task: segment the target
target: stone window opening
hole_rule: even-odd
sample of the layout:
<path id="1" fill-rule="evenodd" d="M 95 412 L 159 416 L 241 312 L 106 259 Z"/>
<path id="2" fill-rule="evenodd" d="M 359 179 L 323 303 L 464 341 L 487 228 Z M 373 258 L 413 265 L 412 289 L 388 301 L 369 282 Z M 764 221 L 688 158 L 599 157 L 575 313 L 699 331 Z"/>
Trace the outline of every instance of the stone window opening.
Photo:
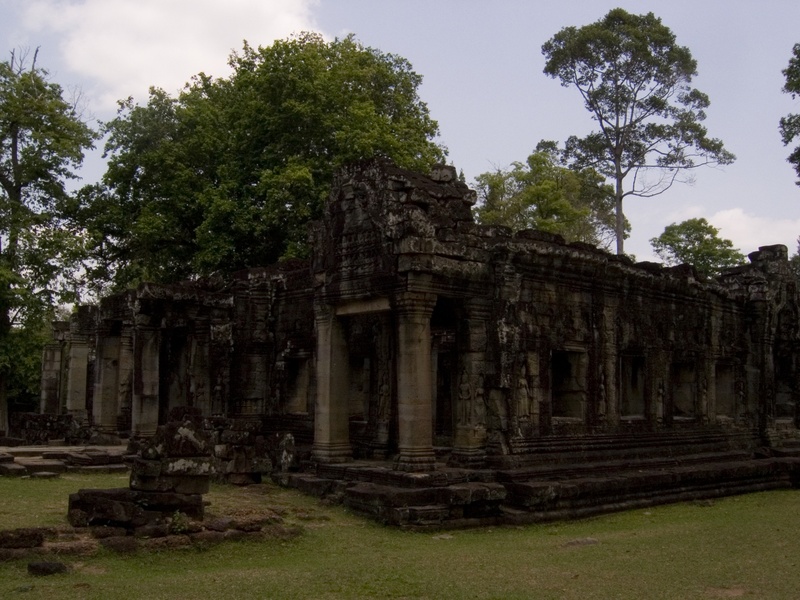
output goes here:
<path id="1" fill-rule="evenodd" d="M 551 405 L 553 418 L 580 421 L 584 421 L 586 412 L 586 401 L 587 393 L 586 384 L 587 356 L 585 352 L 558 350 L 551 353 Z"/>
<path id="2" fill-rule="evenodd" d="M 673 418 L 677 420 L 695 420 L 697 413 L 697 376 L 695 365 L 690 363 L 678 363 L 673 365 L 672 378 Z"/>
<path id="3" fill-rule="evenodd" d="M 620 417 L 629 419 L 644 418 L 646 409 L 646 358 L 640 354 L 623 355 L 620 359 Z"/>
<path id="4" fill-rule="evenodd" d="M 715 415 L 723 420 L 728 420 L 733 419 L 736 414 L 736 388 L 735 371 L 733 365 L 722 363 L 715 364 Z"/>
<path id="5" fill-rule="evenodd" d="M 311 369 L 308 355 L 301 355 L 286 358 L 287 381 L 286 386 L 287 399 L 286 412 L 290 414 L 307 414 L 309 411 L 309 392 L 311 385 Z"/>

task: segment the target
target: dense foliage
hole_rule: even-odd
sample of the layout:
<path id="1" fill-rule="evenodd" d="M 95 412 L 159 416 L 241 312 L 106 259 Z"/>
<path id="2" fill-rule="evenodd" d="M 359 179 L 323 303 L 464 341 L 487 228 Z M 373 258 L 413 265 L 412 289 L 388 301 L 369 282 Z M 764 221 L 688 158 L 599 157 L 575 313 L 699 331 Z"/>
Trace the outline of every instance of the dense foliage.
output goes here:
<path id="1" fill-rule="evenodd" d="M 95 279 L 120 288 L 142 280 L 171 281 L 272 263 L 278 259 L 306 253 L 306 224 L 320 215 L 333 172 L 343 163 L 377 155 L 389 157 L 403 167 L 425 170 L 445 157 L 445 150 L 433 141 L 439 130 L 417 93 L 421 80 L 405 59 L 363 46 L 352 37 L 326 42 L 316 34 L 307 33 L 257 50 L 248 45 L 229 59 L 234 74 L 221 80 L 198 74 L 177 98 L 153 88 L 146 106 L 122 101 L 118 117 L 106 125 L 108 168 L 101 185 L 86 188 L 74 212 L 77 222 L 85 226 L 91 236 Z"/>
<path id="2" fill-rule="evenodd" d="M 74 104 L 66 100 L 61 87 L 49 81 L 47 71 L 37 66 L 35 52 L 32 57 L 12 53 L 10 60 L 0 63 L 0 430 L 5 429 L 7 395 L 13 392 L 18 396 L 28 397 L 36 391 L 31 389 L 31 356 L 39 360 L 41 348 L 29 344 L 41 334 L 42 325 L 58 303 L 74 298 L 76 280 L 72 275 L 80 250 L 81 238 L 58 217 L 60 205 L 69 197 L 65 185 L 82 162 L 84 150 L 93 144 L 96 135 L 83 121 Z"/>
<path id="3" fill-rule="evenodd" d="M 566 143 L 567 156 L 579 167 L 592 167 L 614 182 L 617 252 L 622 255 L 625 223 L 622 207 L 623 199 L 630 195 L 648 197 L 663 193 L 687 171 L 708 163 L 725 164 L 734 161 L 734 156 L 724 149 L 721 140 L 709 138 L 702 123 L 709 103 L 708 96 L 689 86 L 698 69 L 689 49 L 678 45 L 671 30 L 652 14 L 632 15 L 621 9 L 613 9 L 600 21 L 579 28 L 567 26 L 542 46 L 546 62 L 544 73 L 560 80 L 563 87 L 576 87 L 599 129 L 582 138 L 571 136 Z"/>
<path id="4" fill-rule="evenodd" d="M 476 177 L 475 184 L 479 202 L 475 209 L 476 220 L 484 224 L 509 226 L 514 230 L 537 229 L 562 235 L 569 241 L 579 241 L 606 246 L 613 240 L 614 224 L 614 207 L 613 190 L 604 183 L 604 178 L 592 169 L 573 170 L 559 164 L 554 143 L 542 142 L 524 163 L 516 162 L 509 168 L 484 173 Z"/>
<path id="5" fill-rule="evenodd" d="M 783 71 L 786 81 L 782 91 L 790 94 L 793 99 L 800 97 L 800 43 L 793 46 L 793 55 L 789 62 L 788 67 Z M 800 137 L 800 114 L 790 114 L 780 120 L 780 131 L 784 145 L 788 145 L 796 139 Z M 788 160 L 794 166 L 799 178 L 797 184 L 800 185 L 800 144 L 791 153 Z"/>
<path id="6" fill-rule="evenodd" d="M 659 257 L 668 265 L 693 264 L 698 272 L 706 276 L 718 275 L 723 269 L 739 265 L 745 262 L 745 257 L 734 247 L 732 241 L 718 237 L 720 231 L 703 218 L 694 218 L 667 226 L 661 235 L 650 240 L 652 246 Z"/>

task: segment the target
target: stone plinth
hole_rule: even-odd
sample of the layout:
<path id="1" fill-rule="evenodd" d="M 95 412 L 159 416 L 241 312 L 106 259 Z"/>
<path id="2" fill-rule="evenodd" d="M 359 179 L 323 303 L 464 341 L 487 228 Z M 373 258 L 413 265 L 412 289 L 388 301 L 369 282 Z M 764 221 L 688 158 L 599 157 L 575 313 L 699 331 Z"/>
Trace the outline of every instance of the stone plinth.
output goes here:
<path id="1" fill-rule="evenodd" d="M 208 492 L 210 476 L 216 473 L 213 456 L 213 442 L 208 434 L 192 418 L 179 422 L 172 422 L 159 427 L 155 435 L 143 443 L 139 455 L 132 464 L 129 489 L 91 490 L 82 490 L 70 496 L 68 517 L 72 526 L 101 525 L 123 527 L 130 530 L 149 525 L 161 523 L 178 512 L 200 521 L 203 516 L 202 494 Z"/>

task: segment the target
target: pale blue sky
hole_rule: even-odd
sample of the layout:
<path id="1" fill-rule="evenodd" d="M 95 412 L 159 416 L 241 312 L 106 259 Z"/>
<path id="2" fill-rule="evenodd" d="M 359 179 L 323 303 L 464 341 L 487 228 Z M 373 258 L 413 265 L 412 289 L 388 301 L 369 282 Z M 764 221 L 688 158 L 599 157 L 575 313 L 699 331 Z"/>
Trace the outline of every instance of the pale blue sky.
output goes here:
<path id="1" fill-rule="evenodd" d="M 575 90 L 566 89 L 542 73 L 541 45 L 563 26 L 595 22 L 617 5 L 633 13 L 654 12 L 676 34 L 678 43 L 689 47 L 698 63 L 699 75 L 693 83 L 711 98 L 706 125 L 739 159 L 723 169 L 699 169 L 693 186 L 677 186 L 656 199 L 628 199 L 625 209 L 634 229 L 625 249 L 646 260 L 650 254 L 649 240 L 671 222 L 704 215 L 746 253 L 763 244 L 784 243 L 794 252 L 800 229 L 800 190 L 777 131 L 778 118 L 790 112 L 800 112 L 800 103 L 780 91 L 793 44 L 800 42 L 800 2 L 787 0 L 672 0 L 668 2 L 583 0 L 558 3 L 533 0 L 151 0 L 0 0 L 0 51 L 20 46 L 41 47 L 39 60 L 64 87 L 80 86 L 89 110 L 100 120 L 113 116 L 114 100 L 130 95 L 143 100 L 151 83 L 174 92 L 198 70 L 224 77 L 226 55 L 246 38 L 252 45 L 268 45 L 274 40 L 304 29 L 318 30 L 330 37 L 354 33 L 364 44 L 406 57 L 424 78 L 421 95 L 440 124 L 442 142 L 449 148 L 451 161 L 471 180 L 478 174 L 525 158 L 541 138 L 558 140 L 588 132 L 592 125 Z M 96 179 L 103 169 L 95 157 L 84 172 L 87 182 Z"/>

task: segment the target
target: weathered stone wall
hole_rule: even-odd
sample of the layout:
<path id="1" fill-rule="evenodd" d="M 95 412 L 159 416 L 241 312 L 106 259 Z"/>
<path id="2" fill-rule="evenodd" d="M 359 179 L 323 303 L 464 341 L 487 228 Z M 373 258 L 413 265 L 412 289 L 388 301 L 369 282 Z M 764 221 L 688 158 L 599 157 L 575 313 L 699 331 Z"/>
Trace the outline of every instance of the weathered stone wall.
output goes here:
<path id="1" fill-rule="evenodd" d="M 568 436 L 605 436 L 696 431 L 760 436 L 760 442 L 796 434 L 798 422 L 800 331 L 797 285 L 784 246 L 767 246 L 750 255 L 750 263 L 713 280 L 702 280 L 691 266 L 670 267 L 638 262 L 541 232 L 482 226 L 472 222 L 475 194 L 457 179 L 453 167 L 441 167 L 428 177 L 375 160 L 344 168 L 337 177 L 322 220 L 311 227 L 312 256 L 310 262 L 294 261 L 239 273 L 230 281 L 165 286 L 147 285 L 103 301 L 90 327 L 72 327 L 60 349 L 63 368 L 58 373 L 55 349 L 44 372 L 48 390 L 59 388 L 61 410 L 73 411 L 92 389 L 96 400 L 91 411 L 95 427 L 149 436 L 176 406 L 192 406 L 208 416 L 261 423 L 256 436 L 290 429 L 299 443 L 313 440 L 315 460 L 332 463 L 355 457 L 395 457 L 400 470 L 431 470 L 441 447 L 456 464 L 481 465 L 490 457 L 534 454 L 545 440 Z M 72 373 L 84 345 L 96 351 L 94 383 L 82 391 Z M 47 390 L 42 407 L 57 406 Z"/>

